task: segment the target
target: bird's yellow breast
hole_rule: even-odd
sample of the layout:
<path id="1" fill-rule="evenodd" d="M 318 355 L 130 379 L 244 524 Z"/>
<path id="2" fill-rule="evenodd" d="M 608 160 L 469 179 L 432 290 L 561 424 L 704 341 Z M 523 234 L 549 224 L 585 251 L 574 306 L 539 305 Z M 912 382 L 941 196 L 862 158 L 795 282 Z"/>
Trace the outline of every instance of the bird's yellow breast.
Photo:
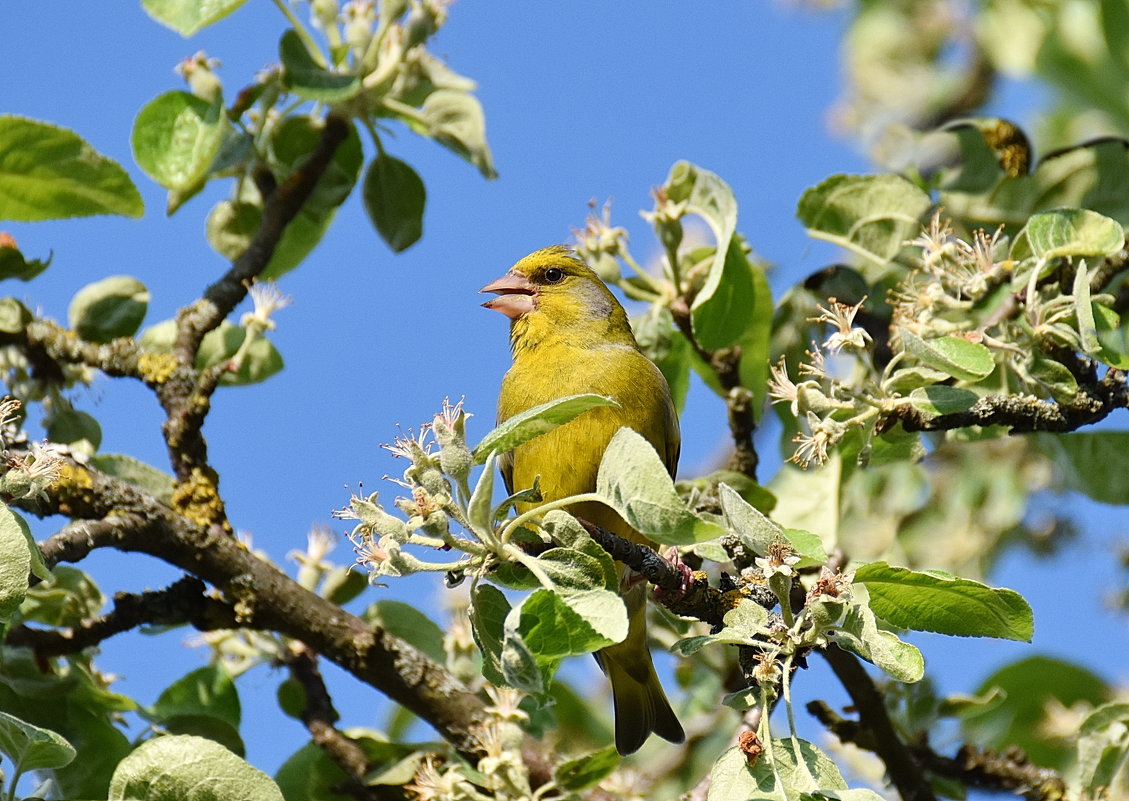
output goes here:
<path id="1" fill-rule="evenodd" d="M 618 407 L 598 407 L 588 411 L 572 421 L 515 449 L 506 459 L 502 469 L 511 491 L 530 488 L 538 475 L 544 500 L 549 501 L 594 490 L 601 457 L 612 437 L 622 427 L 631 427 L 650 441 L 671 472 L 677 462 L 679 439 L 677 420 L 661 372 L 633 346 L 622 344 L 577 348 L 559 342 L 540 346 L 518 357 L 504 379 L 499 401 L 500 422 L 531 407 L 571 394 L 596 393 L 616 400 Z M 572 510 L 575 514 L 633 540 L 639 537 L 616 515 L 601 504 L 585 504 Z"/>

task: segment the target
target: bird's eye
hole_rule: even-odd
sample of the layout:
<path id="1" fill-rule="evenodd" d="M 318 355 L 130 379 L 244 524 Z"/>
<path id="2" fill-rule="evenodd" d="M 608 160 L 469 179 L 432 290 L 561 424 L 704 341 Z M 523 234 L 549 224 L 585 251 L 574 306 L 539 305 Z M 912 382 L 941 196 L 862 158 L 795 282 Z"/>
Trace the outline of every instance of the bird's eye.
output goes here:
<path id="1" fill-rule="evenodd" d="M 555 267 L 551 267 L 546 270 L 544 274 L 545 283 L 554 284 L 560 283 L 566 275 L 562 269 Z"/>

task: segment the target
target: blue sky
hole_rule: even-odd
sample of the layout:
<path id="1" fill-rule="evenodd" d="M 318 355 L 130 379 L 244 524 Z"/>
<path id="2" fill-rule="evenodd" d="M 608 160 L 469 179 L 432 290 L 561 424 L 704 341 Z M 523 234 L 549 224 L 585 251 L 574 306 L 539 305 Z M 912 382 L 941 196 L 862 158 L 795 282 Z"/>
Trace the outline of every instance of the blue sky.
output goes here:
<path id="1" fill-rule="evenodd" d="M 405 254 L 392 255 L 373 231 L 356 196 L 347 201 L 326 238 L 302 267 L 280 282 L 295 304 L 277 315 L 274 341 L 288 363 L 285 371 L 261 386 L 220 390 L 205 430 L 232 521 L 277 561 L 305 543 L 306 530 L 346 502 L 347 485 L 378 489 L 382 475 L 403 470 L 377 445 L 430 417 L 445 396 L 466 397 L 474 439 L 490 428 L 498 384 L 509 360 L 504 319 L 481 310 L 476 290 L 531 250 L 566 240 L 585 218 L 587 201 L 613 199 L 613 222 L 628 229 L 641 259 L 657 249 L 638 213 L 675 161 L 686 158 L 723 176 L 741 203 L 739 226 L 759 254 L 776 266 L 771 280 L 777 292 L 839 257 L 832 248 L 807 238 L 793 211 L 801 191 L 836 172 L 867 172 L 869 163 L 852 145 L 829 132 L 828 113 L 840 90 L 837 49 L 847 15 L 744 0 L 693 5 L 664 2 L 489 2 L 461 0 L 431 49 L 478 83 L 499 178 L 491 183 L 443 148 L 402 131 L 385 147 L 417 168 L 429 190 L 423 240 Z M 150 98 L 180 85 L 172 66 L 200 48 L 218 59 L 229 97 L 276 56 L 285 21 L 268 0 L 253 0 L 229 18 L 188 41 L 150 20 L 137 4 L 58 3 L 6 0 L 0 12 L 6 52 L 0 63 L 1 110 L 70 127 L 131 172 L 148 208 L 143 220 L 103 218 L 36 224 L 4 224 L 30 258 L 55 253 L 50 270 L 29 286 L 8 287 L 49 316 L 64 320 L 70 296 L 81 285 L 111 274 L 134 274 L 153 293 L 147 324 L 168 318 L 226 268 L 203 238 L 203 219 L 228 188 L 217 184 L 167 219 L 163 192 L 135 166 L 128 145 L 133 116 Z M 1109 531 L 1127 530 L 1125 509 L 1104 510 L 1105 526 L 1082 535 L 1077 555 L 1099 554 L 1098 566 L 1065 610 L 1047 587 L 1058 574 L 1020 554 L 1005 559 L 998 582 L 1035 595 L 1038 647 L 1065 655 L 1083 629 L 1129 649 L 1124 620 L 1103 613 L 1094 588 L 1114 581 Z M 75 401 L 103 421 L 103 451 L 128 453 L 164 467 L 159 406 L 143 386 L 100 378 Z M 101 666 L 124 677 L 120 689 L 150 704 L 162 687 L 201 662 L 174 634 L 139 644 L 135 636 L 107 643 Z M 277 678 L 259 669 L 244 684 L 245 731 L 250 761 L 270 772 L 306 739 L 298 722 L 281 722 L 272 697 Z M 970 690 L 992 666 L 1029 653 L 1026 646 L 924 637 L 917 640 L 948 691 Z M 722 403 L 698 385 L 683 416 L 683 471 L 705 470 L 725 443 Z M 177 574 L 139 555 L 99 554 L 85 563 L 108 592 L 162 586 Z M 372 725 L 379 697 L 329 670 L 347 725 Z M 368 592 L 365 598 L 439 597 L 439 587 L 415 581 Z M 1021 124 L 1032 92 L 1013 86 L 1004 97 Z M 826 673 L 811 673 L 813 693 L 829 693 Z M 1104 675 L 1125 681 L 1127 675 L 1106 664 Z M 761 445 L 771 464 L 775 442 Z M 38 523 L 40 538 L 53 529 Z"/>

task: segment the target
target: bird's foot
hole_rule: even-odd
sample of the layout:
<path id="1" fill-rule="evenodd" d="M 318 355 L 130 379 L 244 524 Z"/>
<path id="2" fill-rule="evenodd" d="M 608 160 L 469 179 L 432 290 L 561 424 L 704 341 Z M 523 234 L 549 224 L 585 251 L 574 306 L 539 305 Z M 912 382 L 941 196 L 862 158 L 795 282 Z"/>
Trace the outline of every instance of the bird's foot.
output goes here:
<path id="1" fill-rule="evenodd" d="M 693 572 L 690 567 L 683 562 L 676 547 L 672 546 L 663 554 L 666 561 L 679 572 L 679 584 L 677 589 L 665 589 L 661 587 L 655 587 L 654 594 L 656 600 L 677 600 L 683 597 L 689 590 L 693 581 Z"/>

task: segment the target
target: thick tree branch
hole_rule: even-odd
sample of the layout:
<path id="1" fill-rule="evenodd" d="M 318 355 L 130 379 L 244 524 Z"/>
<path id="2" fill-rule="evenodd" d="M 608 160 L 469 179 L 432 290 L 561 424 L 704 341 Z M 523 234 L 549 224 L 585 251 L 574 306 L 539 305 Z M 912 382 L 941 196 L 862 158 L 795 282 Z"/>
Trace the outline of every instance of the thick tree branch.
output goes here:
<path id="1" fill-rule="evenodd" d="M 856 657 L 833 644 L 821 651 L 853 701 L 859 716 L 856 733 L 865 731 L 869 748 L 884 762 L 891 781 L 904 801 L 935 801 L 936 797 L 925 776 L 924 769 L 908 746 L 901 741 L 886 711 L 883 696 Z"/>
<path id="2" fill-rule="evenodd" d="M 301 641 L 430 723 L 463 754 L 474 760 L 486 754 L 477 732 L 485 718 L 484 703 L 441 665 L 429 659 L 409 643 L 369 624 L 303 587 L 219 529 L 180 516 L 139 489 L 100 472 L 70 461 L 46 504 L 27 510 L 37 514 L 59 513 L 103 522 L 70 525 L 45 541 L 41 549 L 48 564 L 87 553 L 95 547 L 112 547 L 125 551 L 147 553 L 179 567 L 216 587 L 238 612 L 237 626 L 276 632 Z M 551 755 L 535 744 L 526 749 L 532 779 L 539 785 L 551 777 Z"/>
<path id="3" fill-rule="evenodd" d="M 1116 409 L 1129 408 L 1129 388 L 1125 372 L 1111 368 L 1100 381 L 1080 382 L 1077 398 L 1069 403 L 1054 403 L 1030 396 L 986 395 L 965 411 L 936 415 L 930 415 L 908 404 L 900 405 L 884 418 L 889 425 L 900 420 L 907 431 L 938 431 L 977 426 L 1003 425 L 1011 428 L 1012 433 L 1043 431 L 1060 433 L 1073 431 L 1103 419 Z"/>
<path id="4" fill-rule="evenodd" d="M 389 786 L 368 785 L 363 781 L 369 769 L 369 761 L 363 749 L 355 742 L 344 735 L 335 725 L 339 718 L 317 664 L 317 655 L 301 642 L 291 642 L 286 662 L 291 675 L 303 689 L 305 698 L 301 719 L 309 731 L 312 739 L 349 778 L 333 789 L 337 792 L 345 793 L 361 801 L 402 801 L 407 797 L 402 789 Z"/>

